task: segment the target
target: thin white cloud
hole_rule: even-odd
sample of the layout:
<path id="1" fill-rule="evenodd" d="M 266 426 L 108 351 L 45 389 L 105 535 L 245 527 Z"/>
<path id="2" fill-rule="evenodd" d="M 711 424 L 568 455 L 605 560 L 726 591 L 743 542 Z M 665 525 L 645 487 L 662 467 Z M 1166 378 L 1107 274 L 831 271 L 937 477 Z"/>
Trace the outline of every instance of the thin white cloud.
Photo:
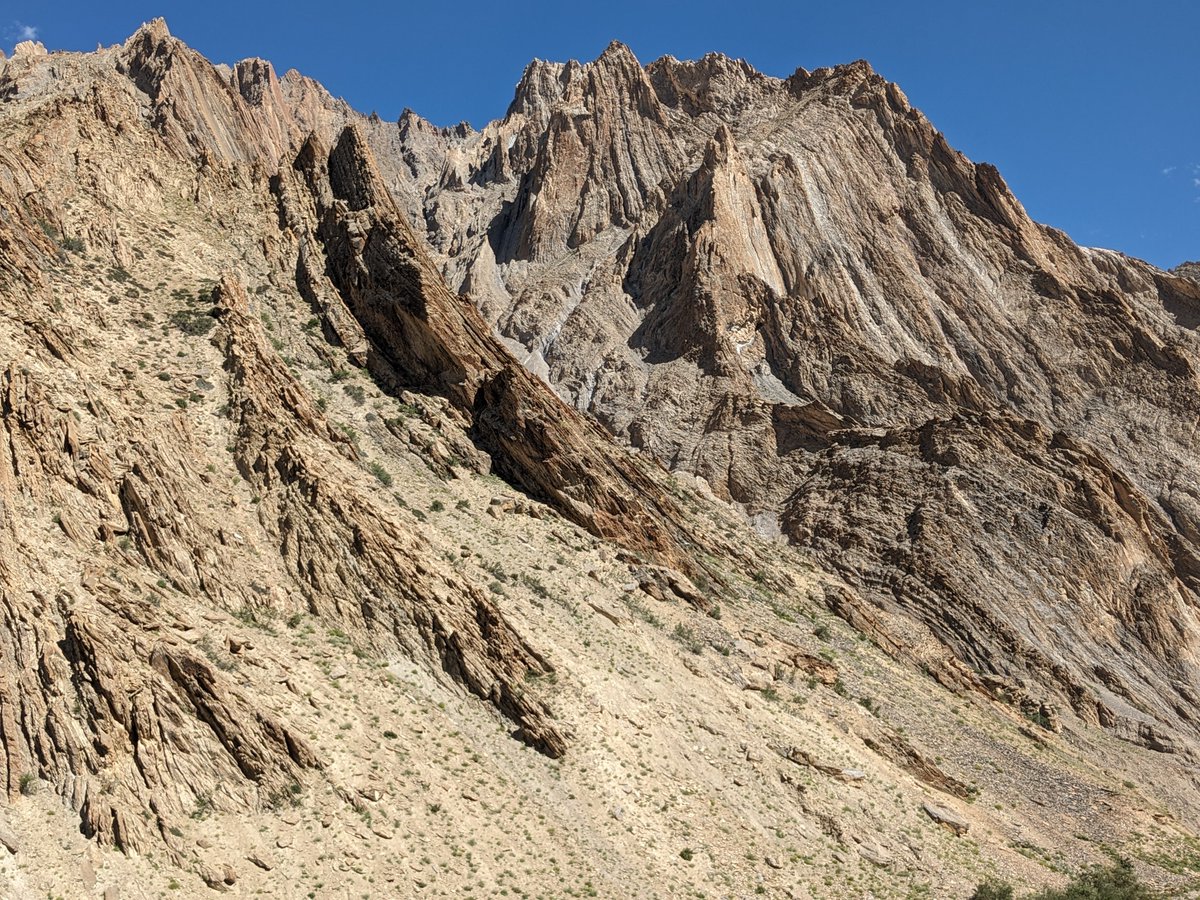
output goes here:
<path id="1" fill-rule="evenodd" d="M 1176 171 L 1177 167 L 1173 165 L 1163 168 L 1161 171 L 1163 176 L 1169 176 Z"/>
<path id="2" fill-rule="evenodd" d="M 8 40 L 16 42 L 36 40 L 40 31 L 39 27 L 14 20 L 8 26 L 3 29 L 3 36 Z"/>

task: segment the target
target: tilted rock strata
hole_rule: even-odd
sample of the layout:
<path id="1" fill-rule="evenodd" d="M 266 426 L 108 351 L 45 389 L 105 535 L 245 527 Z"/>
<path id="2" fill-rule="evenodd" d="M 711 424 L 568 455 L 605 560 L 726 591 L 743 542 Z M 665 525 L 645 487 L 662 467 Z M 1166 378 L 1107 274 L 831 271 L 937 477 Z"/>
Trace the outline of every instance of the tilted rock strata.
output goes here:
<path id="1" fill-rule="evenodd" d="M 1189 475 L 1196 282 L 1100 251 L 1085 251 L 1028 221 L 993 169 L 968 163 L 865 64 L 772 80 L 722 56 L 641 66 L 618 44 L 591 65 L 533 63 L 506 118 L 477 131 L 361 117 L 298 72 L 279 77 L 261 59 L 214 67 L 156 24 L 97 54 L 52 54 L 28 44 L 0 69 L 0 422 L 0 740 L 6 796 L 0 826 L 57 809 L 99 842 L 158 853 L 188 891 L 331 879 L 346 890 L 478 887 L 492 860 L 455 870 L 466 835 L 497 845 L 495 888 L 511 851 L 560 849 L 601 888 L 636 883 L 669 893 L 796 883 L 795 853 L 811 855 L 816 873 L 851 864 L 879 896 L 970 882 L 956 837 L 920 811 L 931 799 L 979 837 L 982 859 L 1045 878 L 1010 845 L 1036 839 L 1076 865 L 1126 841 L 1163 883 L 1183 880 L 1160 863 L 1186 843 L 1200 807 L 1192 781 L 1195 495 Z M 810 555 L 753 537 L 721 500 L 735 500 L 768 535 L 782 530 Z M 682 821 L 714 864 L 682 867 L 676 842 Z M 821 602 L 855 624 L 902 666 L 815 608 Z M 43 852 L 34 837 L 13 843 L 22 862 Z M 582 410 L 643 452 L 618 448 Z"/>
<path id="2" fill-rule="evenodd" d="M 408 120 L 399 127 L 401 154 L 422 136 L 413 179 L 389 185 L 420 217 L 446 274 L 561 395 L 673 469 L 694 472 L 752 516 L 812 549 L 880 606 L 930 627 L 976 675 L 999 675 L 1111 724 L 1123 733 L 1196 732 L 1188 700 L 1199 688 L 1192 619 L 1198 598 L 1191 574 L 1200 511 L 1193 424 L 1197 417 L 1197 291 L 1185 268 L 1170 274 L 1112 252 L 1076 247 L 1063 233 L 1032 223 L 993 166 L 969 162 L 890 84 L 861 62 L 775 80 L 718 55 L 687 64 L 667 57 L 641 69 L 625 48 L 612 47 L 591 64 L 532 64 L 506 117 L 476 133 L 431 137 Z M 988 452 L 929 462 L 938 475 L 903 464 L 888 444 L 902 434 L 940 434 L 953 446 L 990 441 Z M 901 551 L 906 522 L 920 520 L 955 539 L 924 554 Z M 961 503 L 943 499 L 992 464 L 998 478 L 1029 475 L 1029 484 L 994 484 Z M 1021 517 L 1044 506 L 1055 548 L 1020 536 Z M 1077 630 L 1095 634 L 1086 654 L 1073 642 Z M 1011 618 L 1059 625 L 1009 628 Z M 1087 627 L 1093 604 L 1106 624 Z"/>

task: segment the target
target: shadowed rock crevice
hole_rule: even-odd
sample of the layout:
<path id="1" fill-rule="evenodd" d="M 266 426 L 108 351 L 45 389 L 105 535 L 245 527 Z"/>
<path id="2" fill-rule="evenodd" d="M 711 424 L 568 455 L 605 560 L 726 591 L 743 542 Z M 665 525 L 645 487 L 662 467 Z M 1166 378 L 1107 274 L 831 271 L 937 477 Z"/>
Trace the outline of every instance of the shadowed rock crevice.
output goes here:
<path id="1" fill-rule="evenodd" d="M 313 236 L 320 243 L 332 282 L 371 343 L 368 365 L 377 359 L 386 365 L 375 369 L 381 378 L 394 378 L 392 388 L 432 391 L 447 397 L 470 421 L 470 432 L 500 475 L 597 534 L 691 567 L 695 562 L 680 551 L 680 512 L 655 489 L 636 463 L 625 457 L 595 425 L 565 405 L 541 382 L 519 366 L 491 334 L 473 306 L 449 291 L 388 195 L 361 131 L 353 126 L 344 130 L 327 157 L 315 136 L 307 140 L 295 163 L 314 201 L 317 218 Z"/>
<path id="2" fill-rule="evenodd" d="M 340 622 L 386 652 L 399 649 L 409 658 L 437 667 L 514 720 L 531 743 L 550 756 L 562 756 L 568 745 L 541 703 L 514 690 L 529 672 L 550 672 L 553 667 L 516 633 L 478 588 L 423 561 L 430 549 L 373 502 L 369 493 L 337 487 L 343 455 L 329 453 L 330 444 L 353 456 L 352 446 L 338 437 L 306 393 L 269 350 L 255 322 L 247 316 L 248 300 L 238 285 L 224 281 L 217 295 L 225 335 L 224 349 L 238 425 L 237 454 L 244 473 L 262 492 L 261 504 L 284 561 L 314 614 Z M 350 548 L 356 564 L 349 570 L 340 560 Z"/>

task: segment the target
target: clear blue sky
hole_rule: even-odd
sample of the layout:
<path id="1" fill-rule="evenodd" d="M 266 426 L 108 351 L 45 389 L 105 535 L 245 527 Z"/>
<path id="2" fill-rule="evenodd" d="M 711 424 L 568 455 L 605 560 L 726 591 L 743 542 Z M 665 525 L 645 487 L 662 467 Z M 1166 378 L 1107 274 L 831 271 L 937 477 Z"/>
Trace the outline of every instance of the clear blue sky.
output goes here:
<path id="1" fill-rule="evenodd" d="M 714 50 L 745 59 L 767 74 L 786 76 L 799 66 L 811 68 L 864 58 L 901 87 L 957 147 L 975 159 L 996 163 L 1035 219 L 1065 229 L 1080 244 L 1111 247 L 1165 266 L 1200 257 L 1200 8 L 1198 0 L 956 0 L 855 0 L 849 3 L 696 0 L 690 3 L 610 2 L 452 2 L 334 3 L 209 0 L 202 3 L 126 0 L 5 1 L 0 8 L 0 44 L 6 51 L 29 28 L 52 49 L 88 49 L 122 40 L 142 21 L 163 14 L 173 32 L 217 62 L 257 55 L 273 60 L 280 72 L 296 66 L 360 109 L 394 119 L 406 105 L 440 125 L 466 119 L 476 125 L 503 114 L 525 64 L 532 58 L 591 60 L 615 37 L 627 43 L 644 63 L 666 53 L 689 59 Z"/>

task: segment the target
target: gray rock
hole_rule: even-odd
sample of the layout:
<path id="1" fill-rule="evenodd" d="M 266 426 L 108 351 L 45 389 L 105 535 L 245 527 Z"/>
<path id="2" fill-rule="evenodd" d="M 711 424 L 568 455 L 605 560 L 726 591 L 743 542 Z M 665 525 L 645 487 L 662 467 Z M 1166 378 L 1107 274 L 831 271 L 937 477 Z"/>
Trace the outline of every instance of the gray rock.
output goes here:
<path id="1" fill-rule="evenodd" d="M 965 819 L 953 811 L 941 806 L 926 801 L 921 808 L 932 820 L 960 836 L 965 834 L 969 831 L 970 825 Z"/>

